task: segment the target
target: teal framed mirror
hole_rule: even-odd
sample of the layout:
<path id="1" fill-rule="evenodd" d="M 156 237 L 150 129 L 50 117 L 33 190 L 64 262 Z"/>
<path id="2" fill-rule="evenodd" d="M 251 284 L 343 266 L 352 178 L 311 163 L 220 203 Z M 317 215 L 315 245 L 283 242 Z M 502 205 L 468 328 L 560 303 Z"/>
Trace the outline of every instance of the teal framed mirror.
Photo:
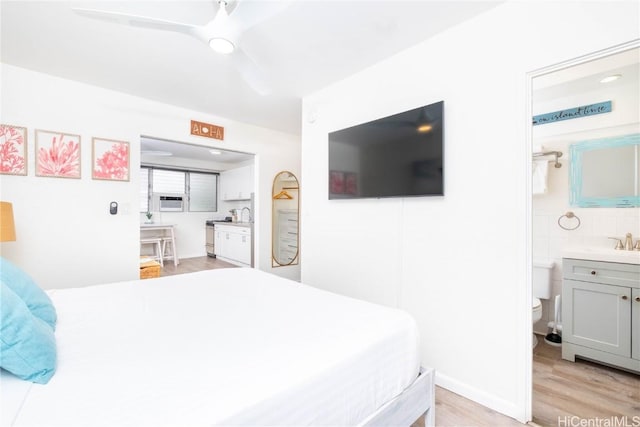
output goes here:
<path id="1" fill-rule="evenodd" d="M 570 162 L 569 180 L 570 186 L 570 205 L 578 207 L 640 207 L 640 133 L 627 135 L 579 142 L 569 146 Z"/>

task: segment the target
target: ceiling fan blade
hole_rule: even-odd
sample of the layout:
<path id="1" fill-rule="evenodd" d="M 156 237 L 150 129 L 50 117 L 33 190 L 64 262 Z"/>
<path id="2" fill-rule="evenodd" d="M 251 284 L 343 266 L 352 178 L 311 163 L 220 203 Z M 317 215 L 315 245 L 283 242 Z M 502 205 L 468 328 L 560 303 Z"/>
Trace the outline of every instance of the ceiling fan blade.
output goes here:
<path id="1" fill-rule="evenodd" d="M 239 31 L 244 31 L 282 12 L 292 4 L 294 0 L 275 0 L 269 1 L 243 0 L 245 1 L 238 0 L 236 5 L 230 15 L 237 24 Z"/>
<path id="2" fill-rule="evenodd" d="M 236 49 L 231 55 L 231 59 L 234 65 L 245 81 L 254 90 L 259 94 L 264 96 L 269 94 L 272 92 L 272 88 L 256 63 L 240 49 Z"/>
<path id="3" fill-rule="evenodd" d="M 107 11 L 79 8 L 71 8 L 75 13 L 89 18 L 136 27 L 178 32 L 193 36 L 195 31 L 198 27 L 192 25 L 152 18 Z"/>

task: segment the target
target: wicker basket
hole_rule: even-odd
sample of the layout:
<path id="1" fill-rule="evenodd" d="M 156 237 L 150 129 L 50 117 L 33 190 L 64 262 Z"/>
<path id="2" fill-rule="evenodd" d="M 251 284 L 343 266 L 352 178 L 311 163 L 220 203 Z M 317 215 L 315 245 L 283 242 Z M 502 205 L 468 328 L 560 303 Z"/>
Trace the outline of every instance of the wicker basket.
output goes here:
<path id="1" fill-rule="evenodd" d="M 140 264 L 140 279 L 155 278 L 160 277 L 160 269 L 161 267 L 159 263 L 155 261 L 149 261 Z"/>

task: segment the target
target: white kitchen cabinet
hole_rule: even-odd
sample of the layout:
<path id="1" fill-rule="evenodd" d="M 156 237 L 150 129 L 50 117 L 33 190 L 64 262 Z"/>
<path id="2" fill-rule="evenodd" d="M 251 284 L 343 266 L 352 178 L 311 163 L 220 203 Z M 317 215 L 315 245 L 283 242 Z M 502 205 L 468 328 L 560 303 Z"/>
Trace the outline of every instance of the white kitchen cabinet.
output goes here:
<path id="1" fill-rule="evenodd" d="M 215 251 L 216 257 L 240 266 L 251 266 L 251 228 L 242 226 L 222 225 L 215 224 Z"/>
<path id="2" fill-rule="evenodd" d="M 563 359 L 574 361 L 576 356 L 635 371 L 640 373 L 640 265 L 572 259 L 564 258 L 563 264 L 562 314 L 563 324 L 563 334 L 562 355 Z"/>
<path id="3" fill-rule="evenodd" d="M 221 256 L 225 253 L 225 249 L 226 235 L 223 230 L 223 226 L 216 225 L 214 228 L 214 253 L 217 257 Z"/>
<path id="4" fill-rule="evenodd" d="M 253 165 L 232 169 L 225 171 L 220 174 L 220 198 L 223 200 L 249 200 L 254 190 L 254 169 Z"/>

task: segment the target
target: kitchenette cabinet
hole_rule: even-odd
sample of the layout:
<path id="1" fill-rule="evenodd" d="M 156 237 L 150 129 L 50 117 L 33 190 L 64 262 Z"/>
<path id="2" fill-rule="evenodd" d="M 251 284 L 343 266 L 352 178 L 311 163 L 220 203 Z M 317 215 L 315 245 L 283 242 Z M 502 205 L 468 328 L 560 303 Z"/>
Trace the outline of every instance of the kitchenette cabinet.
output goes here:
<path id="1" fill-rule="evenodd" d="M 249 267 L 251 264 L 251 228 L 247 226 L 231 225 L 225 225 L 215 224 L 215 254 L 217 258 L 227 261 L 236 265 Z"/>
<path id="2" fill-rule="evenodd" d="M 223 200 L 249 200 L 254 187 L 254 169 L 253 165 L 232 169 L 225 171 L 220 174 L 220 198 Z"/>

